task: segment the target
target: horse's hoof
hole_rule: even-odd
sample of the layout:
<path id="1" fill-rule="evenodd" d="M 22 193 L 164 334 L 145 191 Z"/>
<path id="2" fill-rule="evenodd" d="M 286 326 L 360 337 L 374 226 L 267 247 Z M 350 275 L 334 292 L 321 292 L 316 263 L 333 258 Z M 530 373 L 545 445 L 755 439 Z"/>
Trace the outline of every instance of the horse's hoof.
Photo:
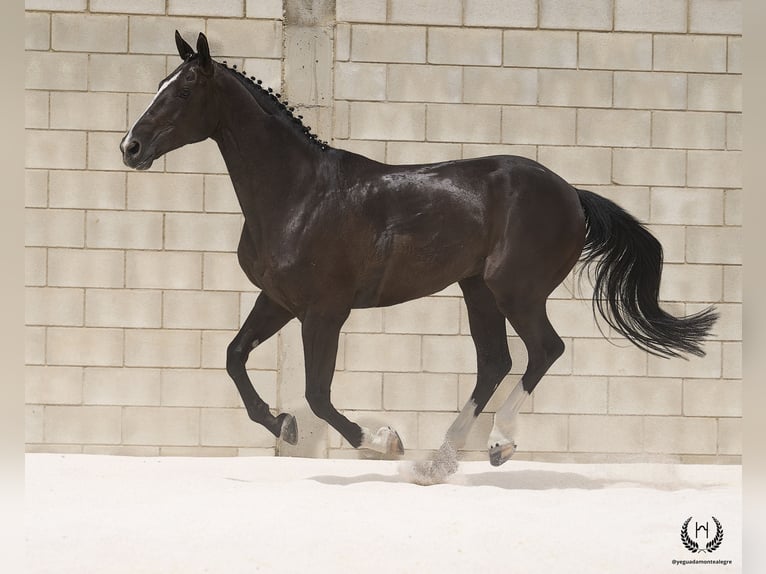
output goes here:
<path id="1" fill-rule="evenodd" d="M 511 442 L 510 443 L 502 444 L 497 443 L 489 448 L 489 460 L 492 466 L 498 467 L 505 463 L 512 457 L 515 452 L 517 447 L 515 443 Z"/>
<path id="2" fill-rule="evenodd" d="M 380 453 L 388 457 L 400 456 L 404 454 L 404 448 L 401 440 L 397 432 L 390 427 L 382 427 L 373 436 L 365 429 L 363 429 L 363 435 L 361 447 Z"/>
<path id="3" fill-rule="evenodd" d="M 389 446 L 388 450 L 389 454 L 397 455 L 400 456 L 404 454 L 404 449 L 403 444 L 400 437 L 396 431 L 388 426 L 390 433 L 388 446 Z"/>
<path id="4" fill-rule="evenodd" d="M 279 415 L 282 419 L 279 438 L 291 445 L 296 445 L 298 441 L 297 423 L 295 417 L 286 413 Z"/>

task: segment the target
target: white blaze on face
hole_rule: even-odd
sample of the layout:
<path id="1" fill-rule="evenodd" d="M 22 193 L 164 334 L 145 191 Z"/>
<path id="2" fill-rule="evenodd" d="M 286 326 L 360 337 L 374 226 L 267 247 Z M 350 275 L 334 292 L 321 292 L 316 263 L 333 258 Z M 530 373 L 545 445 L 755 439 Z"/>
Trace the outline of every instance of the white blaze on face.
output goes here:
<path id="1" fill-rule="evenodd" d="M 152 100 L 144 111 L 134 123 L 120 144 L 120 148 L 123 150 L 126 143 L 131 141 L 133 130 L 135 126 L 156 101 L 160 94 L 168 88 L 181 74 L 181 70 L 180 70 L 161 85 Z"/>

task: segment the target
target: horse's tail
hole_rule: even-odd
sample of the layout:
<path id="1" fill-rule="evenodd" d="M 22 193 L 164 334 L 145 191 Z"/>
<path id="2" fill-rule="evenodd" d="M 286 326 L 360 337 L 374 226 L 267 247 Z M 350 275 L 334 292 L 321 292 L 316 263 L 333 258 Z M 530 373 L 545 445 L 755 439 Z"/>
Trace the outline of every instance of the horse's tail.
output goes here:
<path id="1" fill-rule="evenodd" d="M 595 272 L 593 304 L 609 325 L 641 349 L 658 356 L 677 357 L 681 352 L 701 356 L 706 355 L 701 345 L 718 316 L 712 306 L 694 315 L 677 318 L 661 309 L 658 302 L 663 256 L 662 247 L 658 240 L 631 215 L 611 201 L 591 192 L 577 189 L 586 219 L 586 237 L 581 259 L 584 266 L 595 262 Z"/>

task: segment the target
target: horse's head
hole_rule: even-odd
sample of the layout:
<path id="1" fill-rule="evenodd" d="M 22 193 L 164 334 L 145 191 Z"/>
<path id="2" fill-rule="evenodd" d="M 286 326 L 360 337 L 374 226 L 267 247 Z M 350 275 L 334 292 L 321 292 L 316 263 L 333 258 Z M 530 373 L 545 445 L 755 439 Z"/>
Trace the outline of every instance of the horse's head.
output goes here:
<path id="1" fill-rule="evenodd" d="M 213 105 L 213 76 L 215 67 L 211 58 L 206 37 L 199 33 L 196 53 L 176 30 L 175 38 L 178 51 L 183 63 L 161 82 L 154 98 L 146 110 L 123 138 L 120 145 L 124 163 L 129 167 L 141 170 L 148 169 L 156 159 L 168 152 L 187 144 L 204 140 L 212 134 L 218 121 L 217 114 Z"/>

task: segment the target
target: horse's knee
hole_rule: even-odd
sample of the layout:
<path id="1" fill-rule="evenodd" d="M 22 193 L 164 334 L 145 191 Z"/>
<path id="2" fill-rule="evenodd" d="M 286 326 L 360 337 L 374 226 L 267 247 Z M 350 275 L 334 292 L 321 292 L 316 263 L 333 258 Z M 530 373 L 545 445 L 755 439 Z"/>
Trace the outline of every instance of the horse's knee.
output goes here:
<path id="1" fill-rule="evenodd" d="M 313 413 L 320 418 L 326 420 L 330 411 L 330 403 L 329 394 L 324 392 L 320 389 L 314 389 L 310 388 L 306 390 L 305 397 Z"/>

